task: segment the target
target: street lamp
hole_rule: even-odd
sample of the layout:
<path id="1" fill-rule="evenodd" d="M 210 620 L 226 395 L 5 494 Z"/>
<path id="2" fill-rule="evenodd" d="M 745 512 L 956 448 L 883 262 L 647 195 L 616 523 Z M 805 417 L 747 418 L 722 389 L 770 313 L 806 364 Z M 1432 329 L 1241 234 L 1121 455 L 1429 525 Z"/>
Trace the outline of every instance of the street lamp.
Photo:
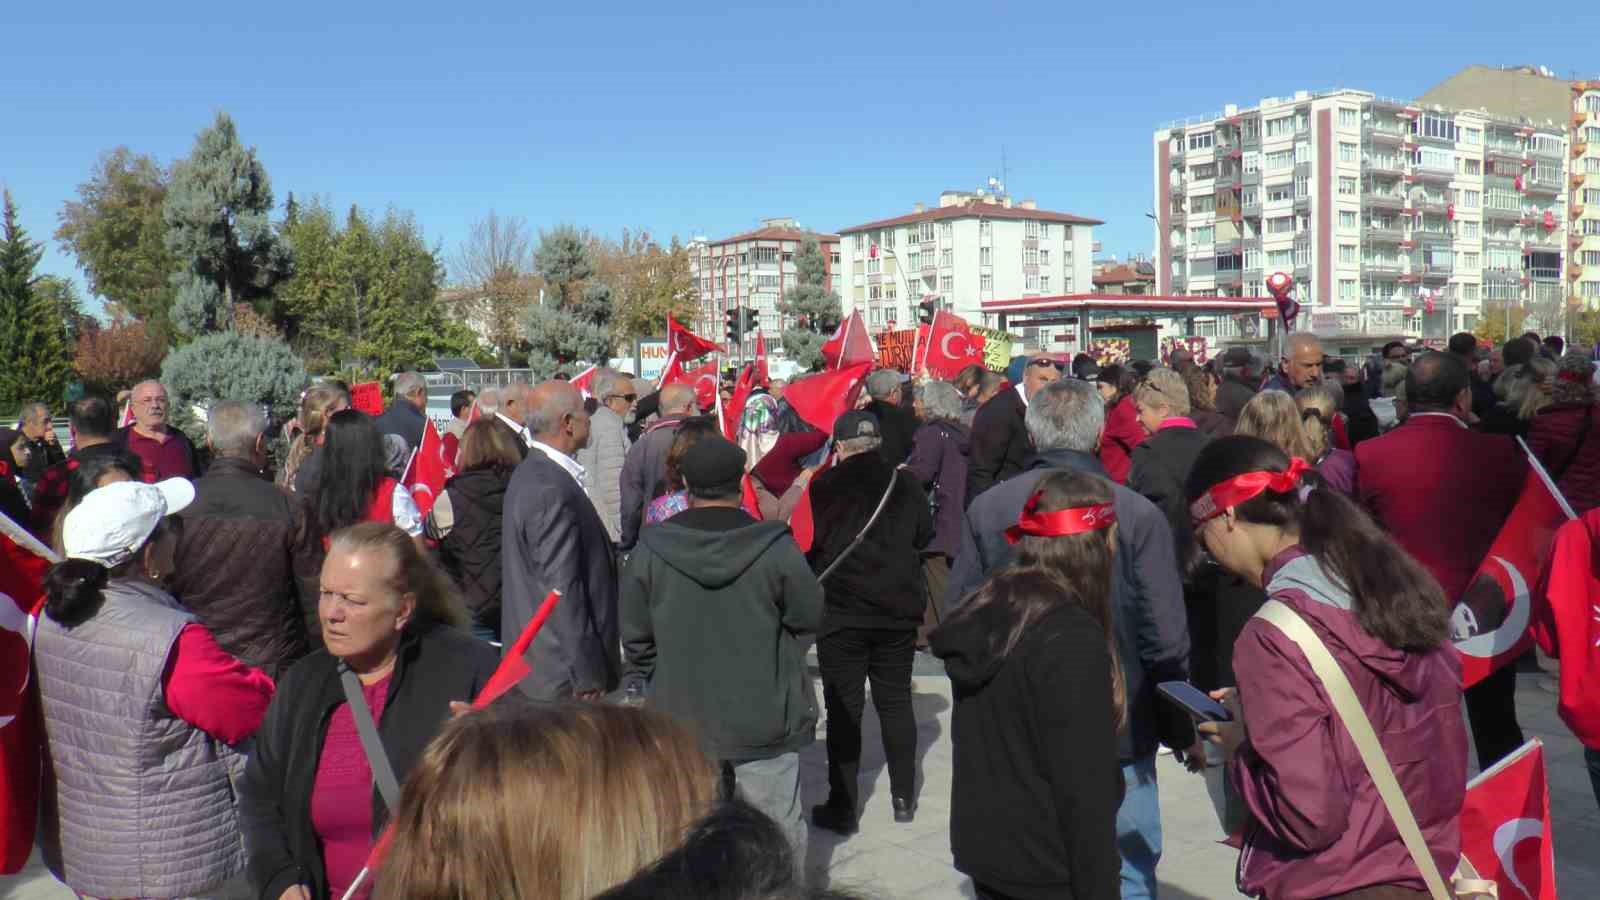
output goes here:
<path id="1" fill-rule="evenodd" d="M 903 266 L 900 262 L 900 258 L 894 249 L 873 244 L 869 252 L 875 254 L 881 254 L 888 257 L 892 257 L 897 261 L 896 271 L 900 278 L 901 285 L 904 287 L 906 299 L 909 305 L 908 310 L 913 309 L 919 298 L 913 296 L 906 278 Z"/>

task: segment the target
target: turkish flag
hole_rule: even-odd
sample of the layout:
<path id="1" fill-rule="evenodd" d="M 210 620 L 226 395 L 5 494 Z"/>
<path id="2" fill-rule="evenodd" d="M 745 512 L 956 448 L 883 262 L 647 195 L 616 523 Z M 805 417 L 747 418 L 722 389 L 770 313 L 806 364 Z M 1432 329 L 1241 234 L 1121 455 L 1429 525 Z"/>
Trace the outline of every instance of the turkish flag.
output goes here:
<path id="1" fill-rule="evenodd" d="M 0 875 L 14 874 L 23 868 L 33 847 L 41 781 L 43 737 L 37 688 L 31 677 L 31 640 L 38 611 L 44 600 L 43 579 L 55 556 L 11 519 L 0 514 Z"/>
<path id="2" fill-rule="evenodd" d="M 413 453 L 402 478 L 402 483 L 410 492 L 423 516 L 427 516 L 450 476 L 452 468 L 446 458 L 444 445 L 433 423 L 430 419 L 425 424 L 420 447 Z"/>
<path id="3" fill-rule="evenodd" d="M 694 388 L 698 405 L 702 412 L 708 411 L 716 405 L 719 396 L 720 374 L 717 361 L 713 360 L 698 368 L 686 371 L 674 364 L 665 375 L 662 382 L 663 387 L 669 384 L 685 384 Z"/>
<path id="4" fill-rule="evenodd" d="M 928 333 L 920 368 L 940 378 L 953 378 L 963 369 L 972 364 L 983 364 L 985 339 L 971 331 L 967 322 L 959 317 L 942 310 L 936 313 Z"/>
<path id="5" fill-rule="evenodd" d="M 763 518 L 760 509 L 758 496 L 755 489 L 752 476 L 747 473 L 742 478 L 742 507 L 750 515 L 758 520 Z"/>
<path id="6" fill-rule="evenodd" d="M 1499 900 L 1557 900 L 1549 794 L 1541 742 L 1535 738 L 1469 782 L 1460 818 L 1461 852 L 1480 877 L 1497 883 Z"/>
<path id="7" fill-rule="evenodd" d="M 1589 510 L 1581 519 L 1564 524 L 1557 532 L 1544 578 L 1537 595 L 1533 633 L 1543 652 L 1560 661 L 1558 712 L 1561 718 L 1585 746 L 1600 747 L 1600 508 Z"/>
<path id="8" fill-rule="evenodd" d="M 471 704 L 473 709 L 482 709 L 514 687 L 532 671 L 526 655 L 533 640 L 550 616 L 562 596 L 559 591 L 552 590 L 547 595 L 536 612 L 517 639 L 505 652 L 502 661 Z"/>
<path id="9" fill-rule="evenodd" d="M 839 326 L 834 335 L 822 345 L 821 351 L 829 370 L 841 370 L 859 363 L 872 363 L 875 358 L 875 351 L 859 312 L 853 312 Z"/>
<path id="10" fill-rule="evenodd" d="M 721 349 L 718 345 L 695 334 L 680 324 L 669 314 L 668 319 L 668 353 L 683 362 L 691 361 Z"/>
<path id="11" fill-rule="evenodd" d="M 746 365 L 739 375 L 729 401 L 723 424 L 724 435 L 729 441 L 737 442 L 740 425 L 743 419 L 744 409 L 755 386 L 755 365 Z"/>
<path id="12" fill-rule="evenodd" d="M 598 369 L 597 365 L 592 365 L 571 379 L 569 383 L 580 391 L 585 398 L 592 397 L 594 380 Z"/>
<path id="13" fill-rule="evenodd" d="M 1537 581 L 1550 554 L 1557 529 L 1574 516 L 1549 480 L 1537 460 L 1529 456 L 1530 468 L 1521 496 L 1452 614 L 1452 633 L 1463 664 L 1463 687 L 1469 687 L 1521 656 L 1533 643 L 1531 624 L 1533 619 L 1531 583 Z"/>
<path id="14" fill-rule="evenodd" d="M 865 379 L 873 364 L 869 362 L 861 362 L 844 369 L 814 374 L 793 382 L 785 389 L 784 398 L 802 419 L 825 433 L 830 434 L 835 420 L 843 413 L 854 408 Z"/>
<path id="15" fill-rule="evenodd" d="M 770 373 L 765 343 L 763 334 L 758 330 L 754 348 L 754 365 L 755 369 L 754 384 L 764 386 L 770 384 Z"/>

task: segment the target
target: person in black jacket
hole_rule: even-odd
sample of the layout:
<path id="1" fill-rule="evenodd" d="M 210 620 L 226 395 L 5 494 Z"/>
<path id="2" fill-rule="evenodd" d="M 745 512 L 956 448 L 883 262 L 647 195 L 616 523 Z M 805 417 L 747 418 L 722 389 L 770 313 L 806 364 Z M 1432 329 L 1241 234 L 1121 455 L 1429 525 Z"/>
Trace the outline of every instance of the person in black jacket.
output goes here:
<path id="1" fill-rule="evenodd" d="M 860 724 L 865 701 L 864 682 L 871 676 L 873 701 L 880 720 L 896 822 L 912 822 L 916 808 L 915 783 L 916 726 L 911 703 L 911 681 L 917 629 L 923 621 L 925 602 L 920 552 L 933 538 L 934 530 L 926 495 L 916 479 L 889 466 L 879 454 L 879 423 L 870 412 L 852 411 L 839 416 L 833 430 L 839 462 L 813 480 L 810 490 L 816 538 L 810 553 L 810 564 L 819 574 L 840 563 L 824 580 L 825 609 L 817 653 L 828 714 L 827 743 L 830 792 L 828 802 L 812 809 L 815 826 L 848 835 L 856 830 L 859 805 Z M 847 549 L 859 533 L 863 540 L 852 550 Z M 871 521 L 881 501 L 883 513 Z"/>
<path id="2" fill-rule="evenodd" d="M 630 695 L 647 691 L 649 706 L 694 723 L 709 741 L 709 750 L 729 771 L 744 797 L 784 827 L 797 859 L 804 861 L 807 833 L 800 791 L 800 750 L 813 742 L 817 715 L 815 694 L 805 662 L 806 644 L 822 623 L 823 591 L 783 521 L 758 521 L 740 508 L 746 453 L 723 437 L 713 435 L 690 446 L 679 465 L 689 496 L 689 508 L 658 524 L 644 527 L 623 572 L 619 591 L 625 684 Z"/>
<path id="3" fill-rule="evenodd" d="M 402 372 L 393 377 L 393 398 L 389 407 L 374 422 L 381 435 L 395 434 L 405 439 L 408 451 L 419 449 L 428 417 L 424 414 L 427 404 L 427 385 L 422 376 L 414 372 Z"/>
<path id="4" fill-rule="evenodd" d="M 871 373 L 866 380 L 866 390 L 872 401 L 864 408 L 877 418 L 881 433 L 880 455 L 891 466 L 903 464 L 911 454 L 915 435 L 919 425 L 914 414 L 905 403 L 907 395 L 900 373 L 891 369 L 880 369 Z"/>
<path id="5" fill-rule="evenodd" d="M 1036 391 L 1061 377 L 1061 364 L 1052 358 L 1040 355 L 1029 359 L 1024 366 L 1021 383 L 999 392 L 979 408 L 972 422 L 971 460 L 966 499 L 968 505 L 992 486 L 1024 470 L 1032 449 L 1024 419 L 1029 402 Z"/>
<path id="6" fill-rule="evenodd" d="M 1112 900 L 1120 895 L 1116 824 L 1124 780 L 1118 763 L 1117 734 L 1126 716 L 1125 688 L 1113 646 L 1109 589 L 1113 564 L 1114 502 L 1108 482 L 1079 472 L 1057 471 L 1042 479 L 1018 523 L 1006 534 L 1020 543 L 1019 563 L 996 574 L 946 623 L 930 635 L 935 653 L 945 660 L 954 690 L 952 737 L 954 752 L 950 837 L 956 867 L 974 879 L 977 897 Z"/>
<path id="7" fill-rule="evenodd" d="M 293 666 L 279 682 L 239 785 L 240 819 L 248 855 L 248 875 L 262 897 L 275 900 L 299 885 L 307 898 L 340 897 L 355 879 L 390 813 L 374 783 L 372 770 L 358 736 L 339 673 L 346 667 L 357 676 L 362 699 L 371 710 L 383 749 L 400 783 L 451 713 L 451 704 L 470 702 L 493 674 L 499 659 L 493 649 L 459 629 L 466 615 L 451 605 L 448 585 L 404 532 L 390 524 L 367 522 L 336 532 L 322 574 L 319 612 L 325 645 Z"/>
<path id="8" fill-rule="evenodd" d="M 1120 738 L 1119 750 L 1127 786 L 1119 816 L 1118 842 L 1129 896 L 1156 896 L 1155 869 L 1160 857 L 1161 827 L 1155 777 L 1155 758 L 1158 742 L 1204 760 L 1189 717 L 1156 697 L 1157 682 L 1186 679 L 1190 646 L 1182 589 L 1171 529 L 1164 515 L 1151 502 L 1123 485 L 1111 486 L 1118 520 L 1116 565 L 1112 596 L 1118 657 L 1127 681 L 1129 725 Z M 1045 386 L 1031 399 L 1026 422 L 1038 453 L 1030 469 L 994 488 L 971 504 L 963 521 L 962 542 L 952 574 L 946 609 L 955 609 L 994 572 L 1014 561 L 1015 551 L 1002 534 L 1015 523 L 1035 486 L 1050 470 L 1066 468 L 1106 477 L 1094 453 L 1104 426 L 1104 406 L 1094 385 L 1073 379 Z"/>
<path id="9" fill-rule="evenodd" d="M 480 418 L 467 427 L 461 444 L 460 471 L 448 481 L 423 524 L 426 536 L 437 542 L 441 565 L 460 589 L 472 619 L 470 629 L 475 636 L 495 644 L 501 641 L 502 521 L 505 494 L 512 474 L 523 459 L 518 434 L 497 418 Z"/>

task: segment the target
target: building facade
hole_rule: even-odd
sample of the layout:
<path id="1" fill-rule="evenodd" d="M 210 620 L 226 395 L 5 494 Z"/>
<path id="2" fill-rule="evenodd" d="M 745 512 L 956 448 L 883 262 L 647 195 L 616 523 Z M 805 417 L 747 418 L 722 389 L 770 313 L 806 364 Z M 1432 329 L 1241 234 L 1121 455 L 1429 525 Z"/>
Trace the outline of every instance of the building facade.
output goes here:
<path id="1" fill-rule="evenodd" d="M 1572 137 L 1569 189 L 1569 259 L 1568 278 L 1572 284 L 1572 304 L 1591 309 L 1600 308 L 1600 81 L 1581 81 L 1572 83 L 1573 108 L 1570 121 Z"/>
<path id="2" fill-rule="evenodd" d="M 690 272 L 698 293 L 698 309 L 694 331 L 711 340 L 724 340 L 726 310 L 737 307 L 755 308 L 763 335 L 775 340 L 784 327 L 776 306 L 783 293 L 797 285 L 798 279 L 795 258 L 807 236 L 818 241 L 829 283 L 834 291 L 842 293 L 843 286 L 839 276 L 839 236 L 806 231 L 794 219 L 766 219 L 757 230 L 716 241 L 697 239 L 688 245 Z"/>
<path id="3" fill-rule="evenodd" d="M 1263 296 L 1265 276 L 1280 270 L 1294 275 L 1305 319 L 1298 326 L 1350 342 L 1398 336 L 1437 338 L 1474 327 L 1486 309 L 1509 303 L 1560 308 L 1566 295 L 1568 164 L 1567 123 L 1544 123 L 1380 98 L 1362 91 L 1342 90 L 1265 99 L 1249 110 L 1228 106 L 1221 115 L 1177 123 L 1154 133 L 1157 293 L 1209 296 Z"/>
<path id="4" fill-rule="evenodd" d="M 840 229 L 841 296 L 846 310 L 860 310 L 870 329 L 909 328 L 917 322 L 917 305 L 927 299 L 974 323 L 983 323 L 982 303 L 986 300 L 1067 294 L 1090 289 L 1093 251 L 1092 228 L 1102 222 L 1070 214 L 1039 209 L 1032 200 L 1013 202 L 1010 198 L 986 192 L 946 192 L 932 209 L 917 203 L 911 214 Z"/>

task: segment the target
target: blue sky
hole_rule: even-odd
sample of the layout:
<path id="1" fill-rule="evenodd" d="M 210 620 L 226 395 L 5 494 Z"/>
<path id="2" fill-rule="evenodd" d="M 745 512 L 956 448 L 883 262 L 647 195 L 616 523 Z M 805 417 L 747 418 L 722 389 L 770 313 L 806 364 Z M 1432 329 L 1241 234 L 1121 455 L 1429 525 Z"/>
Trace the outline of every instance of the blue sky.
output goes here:
<path id="1" fill-rule="evenodd" d="M 500 2 L 430 3 L 417 10 L 325 0 L 321 3 L 5 4 L 0 23 L 7 58 L 0 77 L 0 182 L 13 192 L 32 235 L 45 238 L 99 153 L 122 143 L 168 162 L 184 155 L 218 108 L 230 112 L 269 170 L 278 197 L 324 195 L 335 205 L 409 209 L 449 257 L 473 221 L 492 208 L 541 228 L 567 221 L 607 234 L 642 225 L 655 234 L 727 236 L 770 216 L 795 216 L 809 227 L 832 229 L 901 213 L 947 189 L 980 187 L 1008 155 L 1010 192 L 1050 208 L 1104 219 L 1097 235 L 1108 254 L 1148 250 L 1152 131 L 1167 121 L 1303 89 L 1354 86 L 1390 96 L 1414 96 L 1467 64 L 1541 64 L 1564 76 L 1600 73 L 1600 15 L 1572 5 L 1526 16 L 1504 3 L 1341 2 L 1328 20 L 1283 3 L 920 3 L 815 5 L 561 4 Z M 50 240 L 44 270 L 73 275 L 75 262 Z"/>

